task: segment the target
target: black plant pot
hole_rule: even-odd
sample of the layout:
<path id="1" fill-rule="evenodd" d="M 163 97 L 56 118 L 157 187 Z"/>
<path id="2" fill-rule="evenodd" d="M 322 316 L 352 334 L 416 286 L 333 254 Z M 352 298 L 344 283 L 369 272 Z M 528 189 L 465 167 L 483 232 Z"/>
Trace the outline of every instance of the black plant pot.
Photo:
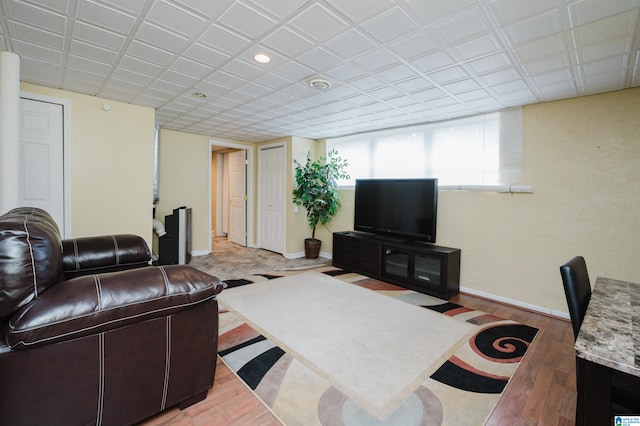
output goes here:
<path id="1" fill-rule="evenodd" d="M 305 258 L 310 259 L 317 259 L 319 256 L 321 244 L 321 240 L 309 238 L 305 239 Z"/>

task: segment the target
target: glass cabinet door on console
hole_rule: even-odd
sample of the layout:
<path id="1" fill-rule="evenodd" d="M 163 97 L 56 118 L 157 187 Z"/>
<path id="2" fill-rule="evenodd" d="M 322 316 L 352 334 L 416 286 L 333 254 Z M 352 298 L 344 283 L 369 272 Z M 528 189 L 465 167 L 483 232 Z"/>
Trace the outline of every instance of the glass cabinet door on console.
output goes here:
<path id="1" fill-rule="evenodd" d="M 410 268 L 410 255 L 408 251 L 395 248 L 384 247 L 384 255 L 383 276 L 391 276 L 408 279 L 410 276 L 409 272 Z"/>
<path id="2" fill-rule="evenodd" d="M 439 286 L 441 284 L 442 258 L 439 256 L 419 253 L 415 255 L 415 264 L 413 276 L 413 280 L 417 283 L 422 283 Z"/>

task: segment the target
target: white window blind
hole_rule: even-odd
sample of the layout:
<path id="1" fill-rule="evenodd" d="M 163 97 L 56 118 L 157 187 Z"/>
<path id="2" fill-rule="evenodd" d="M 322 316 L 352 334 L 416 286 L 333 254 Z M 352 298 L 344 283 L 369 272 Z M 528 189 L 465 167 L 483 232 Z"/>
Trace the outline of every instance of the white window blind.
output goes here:
<path id="1" fill-rule="evenodd" d="M 327 141 L 327 151 L 337 150 L 339 156 L 348 160 L 350 180 L 340 182 L 340 186 L 354 186 L 356 178 L 377 178 L 438 177 L 441 189 L 465 189 L 462 187 L 495 191 L 505 187 L 525 188 L 521 184 L 522 142 L 522 109 L 513 109 L 507 111 L 453 120 L 329 139 Z"/>

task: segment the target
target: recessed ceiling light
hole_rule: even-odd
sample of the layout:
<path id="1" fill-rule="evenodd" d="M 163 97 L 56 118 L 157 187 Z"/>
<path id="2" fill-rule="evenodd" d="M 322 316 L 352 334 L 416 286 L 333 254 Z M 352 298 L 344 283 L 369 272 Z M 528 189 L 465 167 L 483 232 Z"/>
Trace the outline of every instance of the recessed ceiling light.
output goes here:
<path id="1" fill-rule="evenodd" d="M 260 53 L 255 55 L 254 56 L 254 60 L 260 63 L 265 64 L 270 62 L 271 60 L 271 59 L 268 55 Z"/>
<path id="2" fill-rule="evenodd" d="M 207 95 L 205 93 L 201 92 L 196 92 L 192 94 L 194 95 L 194 96 L 202 99 L 206 99 L 207 97 Z"/>

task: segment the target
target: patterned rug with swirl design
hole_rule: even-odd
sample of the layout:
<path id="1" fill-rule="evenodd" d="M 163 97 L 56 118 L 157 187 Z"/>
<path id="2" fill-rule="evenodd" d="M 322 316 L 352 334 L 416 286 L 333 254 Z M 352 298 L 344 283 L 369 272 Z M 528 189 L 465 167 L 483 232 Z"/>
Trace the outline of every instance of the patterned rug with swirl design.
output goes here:
<path id="1" fill-rule="evenodd" d="M 227 288 L 218 297 L 220 304 L 219 356 L 286 425 L 440 425 L 483 424 L 495 406 L 537 333 L 537 329 L 361 275 L 328 266 L 307 270 L 285 271 L 226 280 Z"/>

